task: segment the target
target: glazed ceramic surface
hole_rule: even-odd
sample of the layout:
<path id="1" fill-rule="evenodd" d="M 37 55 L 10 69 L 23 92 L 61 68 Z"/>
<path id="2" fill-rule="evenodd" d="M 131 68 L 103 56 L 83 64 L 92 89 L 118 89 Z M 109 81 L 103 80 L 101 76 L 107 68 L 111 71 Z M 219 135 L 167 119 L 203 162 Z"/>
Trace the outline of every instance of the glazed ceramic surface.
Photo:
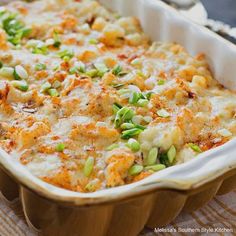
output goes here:
<path id="1" fill-rule="evenodd" d="M 64 190 L 48 184 L 35 177 L 20 164 L 15 162 L 7 153 L 0 149 L 0 163 L 2 167 L 0 174 L 0 189 L 5 197 L 10 200 L 20 196 L 27 221 L 31 226 L 45 235 L 137 235 L 145 225 L 149 227 L 163 226 L 171 222 L 182 210 L 193 211 L 205 204 L 216 194 L 224 194 L 236 188 L 236 141 L 235 139 L 222 146 L 201 154 L 193 160 L 184 164 L 171 167 L 133 184 L 104 190 L 93 193 L 81 193 Z M 133 15 L 138 17 L 146 34 L 152 39 L 180 43 L 192 54 L 203 52 L 207 55 L 208 61 L 216 79 L 222 84 L 232 90 L 236 90 L 236 47 L 208 30 L 192 23 L 164 4 L 156 0 L 100 0 L 103 4 L 112 10 L 118 11 L 121 15 Z"/>

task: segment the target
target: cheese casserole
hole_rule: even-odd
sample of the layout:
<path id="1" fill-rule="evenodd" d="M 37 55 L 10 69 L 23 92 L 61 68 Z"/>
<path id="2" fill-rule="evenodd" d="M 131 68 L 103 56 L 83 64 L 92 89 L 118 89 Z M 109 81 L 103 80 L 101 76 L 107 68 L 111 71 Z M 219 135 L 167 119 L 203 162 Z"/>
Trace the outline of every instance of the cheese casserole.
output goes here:
<path id="1" fill-rule="evenodd" d="M 150 42 L 142 30 L 138 20 L 132 17 L 122 17 L 107 10 L 96 1 L 86 0 L 42 0 L 31 3 L 15 2 L 0 9 L 0 147 L 23 165 L 36 176 L 45 181 L 56 186 L 78 192 L 90 192 L 135 182 L 175 164 L 182 163 L 196 157 L 200 153 L 221 145 L 233 138 L 236 134 L 236 93 L 223 88 L 212 76 L 203 54 L 192 57 L 180 45 L 173 43 Z"/>

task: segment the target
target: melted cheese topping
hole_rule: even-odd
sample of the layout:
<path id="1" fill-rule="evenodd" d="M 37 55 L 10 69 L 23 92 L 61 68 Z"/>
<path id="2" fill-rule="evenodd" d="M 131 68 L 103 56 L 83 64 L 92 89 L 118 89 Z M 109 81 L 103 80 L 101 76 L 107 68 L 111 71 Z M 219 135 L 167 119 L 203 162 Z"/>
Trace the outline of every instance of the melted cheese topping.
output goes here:
<path id="1" fill-rule="evenodd" d="M 122 17 L 110 12 L 95 1 L 80 1 L 47 0 L 31 3 L 15 2 L 0 9 L 0 20 L 2 27 L 0 31 L 0 61 L 3 66 L 0 70 L 0 146 L 24 165 L 35 175 L 51 184 L 75 191 L 87 192 L 125 184 L 140 180 L 158 170 L 196 158 L 197 154 L 223 144 L 234 137 L 236 133 L 236 94 L 224 88 L 213 78 L 203 55 L 191 56 L 179 45 L 172 43 L 150 42 L 141 29 L 137 19 L 130 17 Z M 25 28 L 32 29 L 26 35 L 21 34 Z M 20 31 L 16 23 L 12 19 L 21 23 Z"/>

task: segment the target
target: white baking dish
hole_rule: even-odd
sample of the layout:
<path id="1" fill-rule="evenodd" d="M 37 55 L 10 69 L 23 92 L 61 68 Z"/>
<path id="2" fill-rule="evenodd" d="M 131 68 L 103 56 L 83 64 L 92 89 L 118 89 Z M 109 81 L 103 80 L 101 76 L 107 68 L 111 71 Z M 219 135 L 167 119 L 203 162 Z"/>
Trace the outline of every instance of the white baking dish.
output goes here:
<path id="1" fill-rule="evenodd" d="M 93 193 L 79 193 L 66 190 L 47 184 L 31 174 L 25 167 L 20 164 L 15 162 L 7 153 L 0 149 L 0 163 L 6 173 L 20 184 L 22 201 L 28 222 L 41 229 L 45 232 L 57 232 L 56 229 L 49 229 L 52 221 L 51 217 L 58 217 L 67 213 L 57 210 L 68 205 L 72 210 L 77 212 L 75 217 L 80 218 L 79 214 L 84 214 L 85 209 L 88 218 L 99 208 L 100 220 L 111 222 L 103 230 L 91 231 L 88 225 L 81 225 L 83 233 L 77 235 L 91 235 L 91 232 L 97 232 L 93 235 L 103 235 L 108 230 L 108 235 L 115 235 L 113 229 L 124 227 L 124 233 L 123 235 L 135 235 L 148 221 L 148 225 L 152 227 L 169 223 L 180 212 L 182 208 L 194 209 L 202 205 L 215 195 L 221 187 L 221 193 L 227 192 L 236 185 L 232 185 L 236 172 L 236 138 L 222 146 L 206 152 L 198 156 L 193 160 L 181 165 L 173 166 L 135 183 L 119 187 L 104 190 Z M 219 36 L 204 28 L 192 23 L 186 18 L 180 15 L 173 9 L 157 0 L 101 0 L 100 2 L 112 10 L 117 11 L 122 15 L 130 15 L 138 17 L 146 34 L 153 40 L 176 42 L 182 45 L 192 54 L 203 52 L 206 56 L 216 79 L 223 85 L 232 90 L 236 90 L 236 47 Z M 114 223 L 118 215 L 124 214 L 135 204 L 139 206 L 135 216 L 139 222 L 130 225 L 130 229 L 125 228 L 128 227 L 125 223 Z M 36 206 L 32 206 L 29 201 L 34 196 L 47 209 L 49 204 L 57 209 L 52 215 L 45 217 L 49 220 L 45 224 L 43 216 L 37 215 Z M 159 210 L 163 209 L 163 205 L 158 207 L 157 194 L 164 194 L 167 202 L 161 204 L 169 204 L 169 214 L 163 213 L 163 220 L 154 220 L 155 216 L 152 209 Z M 6 196 L 14 196 L 14 194 L 9 194 L 9 187 L 4 185 L 4 181 L 0 181 L 0 188 Z M 193 206 L 193 200 L 200 196 L 197 203 Z M 11 179 L 7 179 L 5 183 L 11 183 Z M 168 197 L 172 199 L 172 203 L 168 203 Z M 75 225 L 71 225 L 70 230 L 74 229 Z M 177 206 L 171 208 L 174 203 Z M 4 174 L 4 178 L 9 178 Z M 176 203 L 172 198 L 176 198 Z M 44 224 L 38 223 L 43 221 Z M 16 186 L 12 183 L 12 187 Z M 89 205 L 89 208 L 84 208 Z"/>

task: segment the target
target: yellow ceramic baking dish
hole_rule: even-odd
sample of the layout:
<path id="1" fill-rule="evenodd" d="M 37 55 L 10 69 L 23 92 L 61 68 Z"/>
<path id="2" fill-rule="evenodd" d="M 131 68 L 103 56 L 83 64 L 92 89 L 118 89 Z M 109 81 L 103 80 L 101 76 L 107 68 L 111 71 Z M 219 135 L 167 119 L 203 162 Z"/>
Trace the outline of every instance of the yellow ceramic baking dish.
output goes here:
<path id="1" fill-rule="evenodd" d="M 168 225 L 181 211 L 193 211 L 204 205 L 217 194 L 224 194 L 236 188 L 236 141 L 235 139 L 222 146 L 201 154 L 195 159 L 184 164 L 174 166 L 152 175 L 138 182 L 92 193 L 80 193 L 58 188 L 42 181 L 33 175 L 19 163 L 15 162 L 7 153 L 0 149 L 0 189 L 3 195 L 10 201 L 16 198 L 20 197 L 26 219 L 28 224 L 43 235 L 75 235 L 86 236 L 94 235 L 98 236 L 107 235 L 127 236 L 136 235 L 146 226 L 151 228 Z M 236 89 L 236 80 L 234 76 L 236 72 L 236 48 L 232 45 L 209 31 L 192 23 L 167 6 L 155 0 L 105 0 L 100 1 L 111 9 L 116 10 L 125 15 L 134 15 L 139 18 L 145 31 L 152 39 L 166 41 L 174 41 L 183 45 L 190 53 L 205 52 L 215 76 L 220 83 L 231 89 Z"/>

